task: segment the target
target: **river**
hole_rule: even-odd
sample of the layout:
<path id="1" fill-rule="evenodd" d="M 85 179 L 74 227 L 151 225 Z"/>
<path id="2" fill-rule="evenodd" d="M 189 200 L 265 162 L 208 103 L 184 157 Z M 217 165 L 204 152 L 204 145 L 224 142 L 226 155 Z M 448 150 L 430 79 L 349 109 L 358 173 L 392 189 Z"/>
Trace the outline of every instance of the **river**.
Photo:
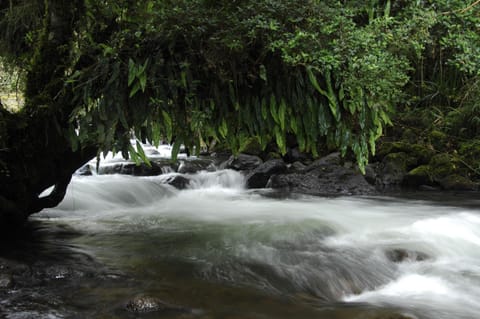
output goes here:
<path id="1" fill-rule="evenodd" d="M 6 293 L 0 303 L 0 314 L 10 319 L 39 318 L 323 318 L 341 319 L 393 318 L 394 313 L 420 319 L 472 319 L 480 317 L 480 200 L 469 195 L 454 194 L 424 197 L 343 197 L 329 198 L 277 193 L 270 190 L 245 190 L 241 173 L 229 170 L 193 174 L 189 189 L 179 190 L 163 183 L 166 175 L 147 177 L 120 175 L 74 176 L 65 200 L 56 208 L 44 211 L 32 219 L 32 236 L 2 249 L 2 254 L 18 261 L 31 272 L 43 272 L 32 276 L 32 285 L 19 284 Z M 189 314 L 167 313 L 135 314 L 125 310 L 125 303 L 136 295 L 146 295 L 196 310 Z"/>

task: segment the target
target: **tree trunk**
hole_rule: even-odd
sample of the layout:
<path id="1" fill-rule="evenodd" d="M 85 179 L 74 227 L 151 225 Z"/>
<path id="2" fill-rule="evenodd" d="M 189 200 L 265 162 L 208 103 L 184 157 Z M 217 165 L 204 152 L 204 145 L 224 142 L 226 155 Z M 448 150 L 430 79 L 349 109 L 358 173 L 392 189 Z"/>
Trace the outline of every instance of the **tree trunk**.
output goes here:
<path id="1" fill-rule="evenodd" d="M 83 1 L 79 0 L 68 1 L 60 0 L 45 1 L 45 15 L 44 28 L 29 72 L 27 76 L 25 97 L 26 105 L 21 112 L 14 114 L 9 113 L 0 104 L 0 228 L 7 229 L 23 224 L 31 214 L 58 205 L 63 198 L 73 173 L 96 154 L 97 150 L 95 146 L 84 146 L 75 152 L 71 148 L 69 138 L 69 118 L 73 108 L 68 87 L 65 86 L 65 79 L 68 69 L 72 65 L 71 46 L 75 26 L 83 8 Z M 38 197 L 44 190 L 54 185 L 53 191 L 47 196 Z"/>

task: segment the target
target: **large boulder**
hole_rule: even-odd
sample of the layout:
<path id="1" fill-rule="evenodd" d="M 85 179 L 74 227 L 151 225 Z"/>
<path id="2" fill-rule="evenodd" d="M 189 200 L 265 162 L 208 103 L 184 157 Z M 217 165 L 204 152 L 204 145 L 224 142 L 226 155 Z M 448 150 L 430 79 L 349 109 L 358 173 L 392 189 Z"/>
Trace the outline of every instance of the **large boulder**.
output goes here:
<path id="1" fill-rule="evenodd" d="M 248 171 L 253 170 L 263 163 L 262 159 L 259 156 L 244 154 L 243 153 L 236 156 L 232 156 L 220 166 L 223 169 L 231 169 L 239 171 Z"/>
<path id="2" fill-rule="evenodd" d="M 407 153 L 403 152 L 396 153 L 391 153 L 385 156 L 382 161 L 378 166 L 377 172 L 376 183 L 377 187 L 384 189 L 396 188 L 400 187 L 403 183 L 405 176 L 407 175 L 408 169 L 416 164 L 416 159 L 411 157 Z"/>
<path id="3" fill-rule="evenodd" d="M 285 173 L 287 171 L 287 167 L 284 161 L 280 159 L 273 159 L 267 161 L 260 165 L 247 175 L 246 180 L 246 184 L 248 188 L 264 188 L 272 175 Z"/>
<path id="4" fill-rule="evenodd" d="M 317 160 L 302 171 L 289 174 L 279 174 L 271 176 L 266 186 L 272 188 L 286 190 L 293 192 L 314 195 L 362 195 L 375 193 L 375 188 L 367 182 L 363 175 L 357 169 L 350 167 L 345 167 L 342 165 L 341 158 L 339 153 L 334 153 Z"/>
<path id="5" fill-rule="evenodd" d="M 475 191 L 480 189 L 479 184 L 475 183 L 469 179 L 463 176 L 456 174 L 452 174 L 438 180 L 439 185 L 445 190 L 469 191 Z"/>

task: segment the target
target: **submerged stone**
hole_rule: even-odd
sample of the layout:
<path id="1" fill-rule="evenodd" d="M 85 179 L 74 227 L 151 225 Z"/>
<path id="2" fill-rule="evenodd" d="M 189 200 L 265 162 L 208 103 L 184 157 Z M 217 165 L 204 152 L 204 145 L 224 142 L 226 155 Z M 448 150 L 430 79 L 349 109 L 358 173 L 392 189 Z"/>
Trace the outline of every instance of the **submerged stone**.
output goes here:
<path id="1" fill-rule="evenodd" d="M 180 190 L 186 189 L 190 184 L 190 180 L 187 178 L 181 175 L 174 175 L 170 177 L 164 182 Z"/>
<path id="2" fill-rule="evenodd" d="M 167 312 L 191 313 L 196 312 L 191 309 L 171 304 L 168 303 L 158 298 L 144 295 L 140 295 L 136 296 L 127 302 L 125 306 L 126 310 L 135 313 Z"/>
<path id="3" fill-rule="evenodd" d="M 405 249 L 391 249 L 393 250 L 386 251 L 385 254 L 387 258 L 391 261 L 395 263 L 398 263 L 410 261 L 410 262 L 415 261 L 423 261 L 431 258 L 425 253 L 417 251 L 413 251 Z"/>

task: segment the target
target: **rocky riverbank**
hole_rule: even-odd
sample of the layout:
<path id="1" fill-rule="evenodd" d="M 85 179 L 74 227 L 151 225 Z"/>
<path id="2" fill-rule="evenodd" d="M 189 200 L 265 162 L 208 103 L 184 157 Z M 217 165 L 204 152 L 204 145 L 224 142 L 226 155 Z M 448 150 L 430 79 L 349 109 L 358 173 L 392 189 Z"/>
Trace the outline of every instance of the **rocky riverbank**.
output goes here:
<path id="1" fill-rule="evenodd" d="M 268 188 L 294 193 L 324 196 L 351 195 L 370 195 L 396 192 L 405 190 L 440 191 L 464 191 L 479 192 L 480 182 L 469 176 L 459 161 L 444 153 L 438 154 L 418 144 L 410 144 L 402 142 L 387 142 L 382 144 L 380 150 L 367 167 L 365 174 L 361 173 L 356 164 L 344 158 L 337 152 L 315 159 L 293 148 L 283 157 L 275 153 L 262 154 L 242 153 L 236 156 L 214 154 L 198 157 L 183 158 L 174 163 L 167 159 L 151 158 L 151 167 L 144 164 L 139 165 L 129 162 L 119 161 L 105 165 L 101 165 L 97 171 L 92 165 L 84 167 L 77 172 L 82 175 L 97 174 L 123 174 L 139 176 L 150 176 L 165 175 L 165 182 L 179 189 L 189 188 L 189 175 L 201 171 L 213 171 L 219 169 L 230 169 L 242 172 L 246 178 L 246 187 L 251 189 Z"/>

